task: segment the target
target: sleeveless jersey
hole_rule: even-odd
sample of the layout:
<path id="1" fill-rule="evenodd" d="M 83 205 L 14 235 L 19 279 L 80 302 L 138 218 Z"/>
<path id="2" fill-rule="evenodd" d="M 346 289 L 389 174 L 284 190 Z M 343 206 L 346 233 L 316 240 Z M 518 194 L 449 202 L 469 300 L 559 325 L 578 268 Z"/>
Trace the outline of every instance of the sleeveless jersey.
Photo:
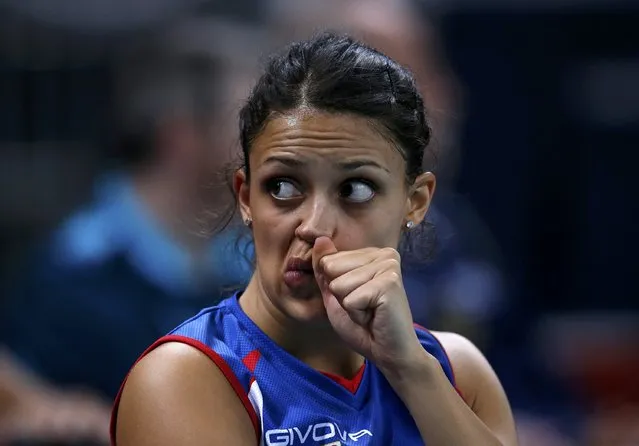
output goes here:
<path id="1" fill-rule="evenodd" d="M 308 366 L 282 349 L 254 324 L 241 308 L 236 294 L 213 307 L 205 309 L 154 343 L 141 357 L 165 342 L 179 342 L 187 344 L 206 354 L 225 376 L 248 412 L 256 433 L 256 446 L 283 446 L 402 445 L 407 446 L 424 444 L 412 417 L 383 375 L 373 364 L 367 361 L 354 378 L 350 380 L 320 372 Z M 437 359 L 452 385 L 455 385 L 451 364 L 441 344 L 428 330 L 416 325 L 416 333 L 424 349 Z M 115 402 L 111 423 L 112 445 L 115 446 L 115 423 L 120 394 Z"/>

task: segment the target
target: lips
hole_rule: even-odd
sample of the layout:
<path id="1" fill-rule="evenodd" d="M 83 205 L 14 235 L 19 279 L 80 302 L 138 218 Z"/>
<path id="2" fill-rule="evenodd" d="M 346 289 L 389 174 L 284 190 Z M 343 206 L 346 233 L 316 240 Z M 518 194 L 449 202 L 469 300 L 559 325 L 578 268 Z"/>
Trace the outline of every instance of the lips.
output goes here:
<path id="1" fill-rule="evenodd" d="M 308 273 L 312 273 L 313 271 L 312 260 L 305 260 L 295 257 L 297 258 L 291 258 L 287 263 L 286 271 L 289 272 L 296 271 Z"/>
<path id="2" fill-rule="evenodd" d="M 315 278 L 311 260 L 305 260 L 301 258 L 291 258 L 287 263 L 286 270 L 283 276 L 284 283 L 291 289 L 305 289 L 315 284 Z"/>

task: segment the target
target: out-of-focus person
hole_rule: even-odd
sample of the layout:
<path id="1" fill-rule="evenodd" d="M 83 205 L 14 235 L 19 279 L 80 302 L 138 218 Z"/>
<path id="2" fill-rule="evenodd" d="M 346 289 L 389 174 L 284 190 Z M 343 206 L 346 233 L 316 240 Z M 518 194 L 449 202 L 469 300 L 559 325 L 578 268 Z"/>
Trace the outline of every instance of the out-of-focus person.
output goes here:
<path id="1" fill-rule="evenodd" d="M 19 440 L 71 443 L 83 439 L 107 444 L 110 408 L 123 376 L 147 345 L 229 289 L 244 284 L 250 275 L 249 252 L 231 255 L 227 252 L 252 248 L 238 245 L 236 237 L 208 239 L 201 210 L 223 208 L 225 180 L 211 175 L 221 168 L 231 152 L 230 142 L 236 138 L 236 126 L 227 124 L 244 90 L 242 83 L 249 70 L 241 61 L 252 60 L 248 46 L 238 49 L 218 37 L 201 34 L 215 24 L 192 23 L 186 35 L 174 30 L 130 47 L 117 58 L 115 77 L 116 116 L 113 146 L 117 149 L 117 163 L 97 182 L 93 201 L 70 216 L 30 258 L 18 283 L 13 284 L 8 306 L 1 311 L 0 340 L 4 350 L 0 358 L 0 441 Z"/>

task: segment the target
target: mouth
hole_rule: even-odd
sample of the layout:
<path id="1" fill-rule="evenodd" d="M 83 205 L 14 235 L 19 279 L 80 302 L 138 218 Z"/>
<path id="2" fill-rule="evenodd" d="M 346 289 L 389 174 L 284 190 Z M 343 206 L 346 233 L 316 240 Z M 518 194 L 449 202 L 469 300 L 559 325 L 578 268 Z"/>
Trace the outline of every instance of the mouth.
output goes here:
<path id="1" fill-rule="evenodd" d="M 313 273 L 313 268 L 312 261 L 309 259 L 307 260 L 297 257 L 290 259 L 287 263 L 286 272 L 291 272 L 296 271 L 308 273 Z"/>
<path id="2" fill-rule="evenodd" d="M 286 270 L 284 274 L 284 283 L 290 288 L 298 288 L 315 283 L 315 278 L 311 260 L 305 260 L 301 258 L 292 258 L 287 263 Z"/>

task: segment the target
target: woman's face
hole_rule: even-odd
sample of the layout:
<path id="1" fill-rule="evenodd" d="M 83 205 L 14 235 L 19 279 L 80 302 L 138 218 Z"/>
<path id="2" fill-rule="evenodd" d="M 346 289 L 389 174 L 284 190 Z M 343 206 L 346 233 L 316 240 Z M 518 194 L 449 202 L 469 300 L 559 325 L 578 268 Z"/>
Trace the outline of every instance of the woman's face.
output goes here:
<path id="1" fill-rule="evenodd" d="M 401 233 L 409 219 L 418 225 L 424 217 L 434 189 L 435 179 L 430 173 L 420 176 L 412 186 L 407 186 L 405 179 L 405 162 L 398 150 L 365 119 L 356 116 L 304 110 L 298 110 L 270 120 L 253 143 L 248 161 L 251 173 L 249 184 L 241 170 L 236 174 L 235 183 L 243 218 L 251 218 L 256 256 L 256 280 L 270 304 L 282 313 L 298 320 L 309 321 L 325 316 L 322 299 L 311 267 L 311 254 L 315 239 L 320 236 L 329 236 L 339 251 L 373 247 L 397 247 Z"/>

